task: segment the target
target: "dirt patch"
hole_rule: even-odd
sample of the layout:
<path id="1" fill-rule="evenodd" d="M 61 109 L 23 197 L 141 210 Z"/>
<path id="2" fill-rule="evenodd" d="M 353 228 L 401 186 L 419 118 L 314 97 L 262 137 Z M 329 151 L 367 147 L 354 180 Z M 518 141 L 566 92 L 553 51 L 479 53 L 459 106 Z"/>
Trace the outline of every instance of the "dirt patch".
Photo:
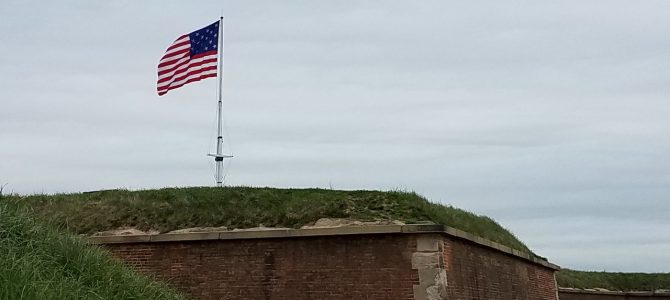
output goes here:
<path id="1" fill-rule="evenodd" d="M 238 228 L 231 230 L 235 232 L 240 231 L 261 231 L 280 230 L 288 230 L 292 228 L 280 227 L 266 227 L 261 224 L 257 227 L 238 229 L 240 228 Z"/>
<path id="2" fill-rule="evenodd" d="M 303 226 L 300 229 L 326 228 L 330 228 L 350 226 L 392 225 L 405 225 L 404 222 L 396 220 L 365 221 L 337 218 L 322 218 L 311 224 Z M 209 232 L 242 231 L 258 231 L 281 230 L 288 230 L 292 228 L 280 227 L 266 227 L 261 223 L 258 227 L 230 229 L 224 226 L 216 227 L 197 227 L 178 229 L 166 233 L 168 234 L 191 233 Z M 154 229 L 146 231 L 140 230 L 134 227 L 122 227 L 122 228 L 95 233 L 91 236 L 107 236 L 130 235 L 152 235 L 162 233 Z"/>
<path id="3" fill-rule="evenodd" d="M 405 225 L 405 223 L 401 221 L 395 220 L 369 221 L 361 221 L 348 219 L 336 218 L 321 218 L 311 225 L 306 225 L 301 227 L 301 229 L 320 228 L 342 227 L 349 226 L 358 226 L 381 225 Z"/>
<path id="4" fill-rule="evenodd" d="M 153 230 L 143 231 L 133 227 L 123 227 L 118 229 L 117 229 L 98 232 L 92 235 L 93 236 L 107 236 L 130 235 L 150 235 L 157 234 L 160 232 L 156 230 Z"/>
<path id="5" fill-rule="evenodd" d="M 194 233 L 211 232 L 228 231 L 228 228 L 225 226 L 221 226 L 219 227 L 197 227 L 189 228 L 174 230 L 166 233 L 168 233 L 168 234 L 189 233 Z"/>

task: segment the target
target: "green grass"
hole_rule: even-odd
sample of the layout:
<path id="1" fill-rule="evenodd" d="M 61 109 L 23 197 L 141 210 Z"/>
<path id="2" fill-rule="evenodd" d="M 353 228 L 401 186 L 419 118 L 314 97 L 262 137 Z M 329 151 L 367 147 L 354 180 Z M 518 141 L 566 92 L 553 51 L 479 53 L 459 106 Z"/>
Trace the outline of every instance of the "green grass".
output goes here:
<path id="1" fill-rule="evenodd" d="M 412 192 L 346 191 L 315 189 L 286 189 L 239 187 L 212 188 L 196 187 L 137 191 L 113 190 L 86 193 L 26 196 L 5 195 L 0 202 L 0 299 L 13 298 L 6 296 L 22 293 L 29 299 L 179 299 L 146 278 L 135 276 L 107 258 L 99 251 L 84 246 L 82 241 L 70 238 L 38 224 L 11 208 L 17 206 L 30 211 L 32 215 L 51 224 L 78 234 L 88 234 L 128 226 L 145 230 L 154 229 L 163 232 L 190 227 L 225 226 L 232 228 L 245 228 L 259 226 L 297 228 L 323 218 L 346 218 L 365 221 L 400 220 L 409 223 L 429 221 L 454 227 L 531 254 L 529 249 L 511 233 L 490 218 L 448 206 L 433 203 Z M 556 274 L 560 287 L 589 288 L 601 288 L 624 291 L 670 289 L 670 274 L 588 272 L 563 269 Z M 118 282 L 126 282 L 123 289 L 119 289 Z M 1 284 L 10 279 L 10 285 Z"/>
<path id="2" fill-rule="evenodd" d="M 101 250 L 87 245 L 81 239 L 59 231 L 50 226 L 37 222 L 30 216 L 15 206 L 0 200 L 0 299 L 26 299 L 53 300 L 72 299 L 185 299 L 169 289 L 163 284 L 157 283 L 144 276 L 137 275 L 109 257 Z"/>
<path id="3" fill-rule="evenodd" d="M 9 201 L 20 204 L 30 209 L 40 218 L 79 234 L 90 234 L 129 225 L 143 230 L 154 229 L 162 232 L 191 227 L 224 226 L 231 228 L 245 228 L 259 226 L 297 228 L 323 218 L 346 218 L 371 221 L 380 220 L 398 220 L 407 222 L 430 221 L 460 229 L 524 252 L 531 253 L 529 249 L 511 233 L 490 218 L 448 206 L 432 203 L 413 192 L 347 191 L 316 189 L 287 189 L 240 187 L 211 188 L 207 187 L 171 188 L 138 191 L 116 190 L 71 194 L 19 196 L 5 196 Z"/>
<path id="4" fill-rule="evenodd" d="M 562 287 L 581 288 L 603 288 L 615 291 L 652 291 L 660 289 L 670 289 L 670 273 L 623 273 L 607 272 L 579 271 L 567 269 L 561 269 L 556 276 L 558 285 Z"/>

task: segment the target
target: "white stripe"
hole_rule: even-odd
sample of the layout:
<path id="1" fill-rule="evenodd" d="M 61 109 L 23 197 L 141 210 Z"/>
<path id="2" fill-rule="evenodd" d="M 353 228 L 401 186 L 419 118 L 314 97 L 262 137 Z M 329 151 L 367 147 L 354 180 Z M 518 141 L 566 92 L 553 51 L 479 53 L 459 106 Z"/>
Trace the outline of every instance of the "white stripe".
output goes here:
<path id="1" fill-rule="evenodd" d="M 185 44 L 187 45 L 183 45 L 179 47 L 172 49 L 166 52 L 163 57 L 168 56 L 166 55 L 172 54 L 179 51 L 190 48 L 190 43 Z"/>
<path id="2" fill-rule="evenodd" d="M 211 70 L 211 71 L 195 74 L 186 78 L 178 83 L 158 89 L 158 92 L 166 92 L 170 90 L 170 89 L 174 89 L 182 87 L 186 82 L 186 81 L 190 80 L 194 78 L 197 78 L 208 75 L 216 75 L 216 70 Z"/>
<path id="3" fill-rule="evenodd" d="M 210 67 L 217 67 L 216 62 L 212 63 L 206 64 L 199 66 L 190 68 L 186 70 L 181 74 L 170 80 L 163 82 L 158 85 L 159 88 L 165 86 L 173 85 L 178 84 L 178 83 L 183 81 L 185 79 L 181 79 L 178 81 L 173 81 L 176 79 L 180 76 L 192 72 L 196 71 L 196 72 L 202 69 Z"/>
<path id="4" fill-rule="evenodd" d="M 175 65 L 184 63 L 185 61 L 190 59 L 190 54 L 191 53 L 187 52 L 182 55 L 180 55 L 174 56 L 168 59 L 160 60 L 159 65 L 163 63 L 170 63 L 170 65 L 167 65 L 158 69 L 159 71 L 163 70 L 168 69 L 175 66 Z"/>
<path id="5" fill-rule="evenodd" d="M 173 44 L 175 44 L 182 41 L 187 40 L 189 39 L 189 35 L 187 34 L 178 39 L 173 42 Z"/>
<path id="6" fill-rule="evenodd" d="M 178 59 L 185 56 L 189 54 L 189 52 L 186 52 L 185 55 L 178 55 L 170 57 L 165 57 L 168 55 L 176 52 L 182 50 L 191 48 L 190 47 L 190 43 L 186 43 L 188 44 L 166 51 L 166 52 L 163 56 L 159 62 L 159 65 L 163 63 Z M 172 44 L 168 48 L 168 49 L 174 45 L 185 41 L 189 41 L 188 35 L 184 37 L 180 39 L 179 39 Z"/>
<path id="7" fill-rule="evenodd" d="M 158 68 L 158 71 L 159 73 L 165 70 L 170 69 L 176 66 L 176 65 L 180 65 L 190 60 L 190 53 L 185 53 L 185 55 L 177 58 L 179 58 L 179 60 L 174 62 L 169 65 L 168 65 Z"/>
<path id="8" fill-rule="evenodd" d="M 189 80 L 195 78 L 200 77 L 204 75 L 216 74 L 217 70 L 209 70 L 211 71 L 201 72 L 203 73 L 194 74 L 183 79 L 179 81 L 170 83 L 171 84 L 162 88 L 159 85 L 158 90 L 159 92 L 168 90 L 170 86 L 177 86 L 184 83 Z"/>
<path id="9" fill-rule="evenodd" d="M 190 59 L 190 55 L 191 54 L 187 53 L 178 61 L 176 61 L 176 62 L 166 66 L 158 68 L 158 73 L 159 73 L 165 70 L 170 69 L 177 65 L 183 64 L 185 62 Z M 212 54 L 210 55 L 201 57 L 204 58 L 212 57 L 216 56 L 216 54 Z"/>
<path id="10" fill-rule="evenodd" d="M 178 81 L 167 81 L 162 83 L 158 85 L 158 89 L 159 88 L 166 86 L 177 85 L 187 80 L 193 76 L 199 76 L 202 74 L 209 74 L 208 71 L 206 72 L 200 73 L 188 76 Z M 201 69 L 214 66 L 215 67 L 217 66 L 217 62 L 211 62 L 213 63 L 203 64 L 203 65 L 190 68 L 189 68 L 183 73 L 187 73 L 193 71 L 197 71 Z M 216 69 L 214 70 L 210 70 L 216 73 Z"/>
<path id="11" fill-rule="evenodd" d="M 217 56 L 215 55 L 209 55 L 197 59 L 191 60 L 186 64 L 183 64 L 178 67 L 174 70 L 173 71 L 162 74 L 158 77 L 158 81 L 159 80 L 169 77 L 173 77 L 172 76 L 179 71 L 189 67 L 190 65 L 201 62 L 205 60 L 213 58 L 217 58 Z M 169 69 L 167 65 L 166 67 L 160 68 L 158 69 L 160 75 L 161 70 Z M 173 67 L 177 64 L 172 64 L 171 67 Z"/>
<path id="12" fill-rule="evenodd" d="M 172 46 L 179 43 L 186 41 L 190 41 L 189 36 L 190 35 L 186 35 L 181 38 L 178 38 L 180 39 L 174 41 L 168 48 L 168 49 Z"/>

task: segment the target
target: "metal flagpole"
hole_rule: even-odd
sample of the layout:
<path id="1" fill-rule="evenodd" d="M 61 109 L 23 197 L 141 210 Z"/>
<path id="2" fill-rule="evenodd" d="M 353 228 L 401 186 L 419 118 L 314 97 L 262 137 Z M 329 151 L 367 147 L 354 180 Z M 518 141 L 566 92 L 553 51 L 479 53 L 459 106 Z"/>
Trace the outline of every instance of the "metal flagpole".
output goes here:
<path id="1" fill-rule="evenodd" d="M 219 29 L 218 51 L 219 55 L 218 60 L 218 68 L 217 72 L 218 78 L 218 110 L 217 117 L 218 121 L 217 140 L 216 155 L 209 154 L 210 156 L 214 156 L 216 167 L 216 183 L 218 187 L 223 186 L 223 159 L 234 157 L 231 155 L 225 155 L 222 153 L 223 149 L 222 122 L 222 105 L 223 71 L 223 61 L 224 31 L 223 16 L 220 16 Z"/>

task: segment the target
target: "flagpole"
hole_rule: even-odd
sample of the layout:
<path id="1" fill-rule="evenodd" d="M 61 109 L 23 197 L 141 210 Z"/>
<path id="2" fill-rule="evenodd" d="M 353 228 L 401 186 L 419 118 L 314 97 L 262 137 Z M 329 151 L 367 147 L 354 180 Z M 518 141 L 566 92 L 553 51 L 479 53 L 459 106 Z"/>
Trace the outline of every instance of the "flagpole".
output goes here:
<path id="1" fill-rule="evenodd" d="M 223 159 L 226 158 L 233 157 L 230 155 L 223 155 L 222 117 L 222 109 L 223 111 L 222 103 L 223 73 L 224 29 L 223 16 L 221 16 L 219 24 L 218 55 L 219 53 L 217 70 L 218 80 L 218 110 L 217 117 L 218 121 L 217 140 L 216 155 L 214 156 L 216 167 L 216 183 L 218 187 L 223 187 Z"/>

